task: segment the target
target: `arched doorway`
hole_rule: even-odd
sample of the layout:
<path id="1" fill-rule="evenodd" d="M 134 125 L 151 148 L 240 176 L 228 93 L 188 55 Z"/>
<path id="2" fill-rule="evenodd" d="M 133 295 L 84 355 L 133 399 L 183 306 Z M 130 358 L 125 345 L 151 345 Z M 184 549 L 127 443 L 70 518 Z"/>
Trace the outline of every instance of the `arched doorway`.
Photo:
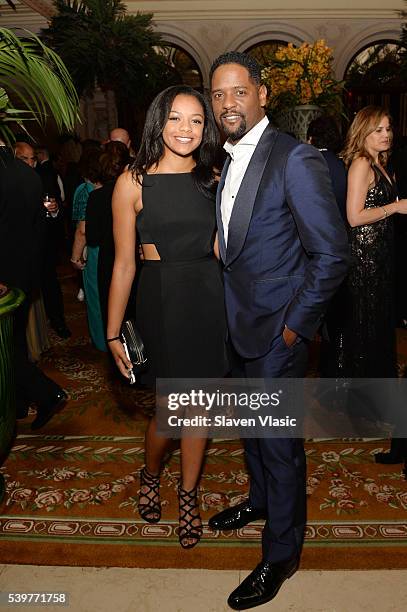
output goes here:
<path id="1" fill-rule="evenodd" d="M 157 51 L 165 57 L 167 65 L 173 74 L 173 84 L 183 84 L 188 85 L 202 92 L 203 92 L 203 80 L 201 71 L 198 65 L 192 56 L 184 49 L 172 43 L 170 44 L 166 44 L 157 48 Z"/>
<path id="2" fill-rule="evenodd" d="M 406 49 L 397 41 L 383 40 L 363 48 L 357 52 L 348 65 L 344 76 L 346 91 L 346 103 L 350 120 L 356 112 L 365 106 L 371 104 L 379 105 L 388 108 L 401 135 L 407 136 L 407 85 L 401 74 L 401 58 Z"/>
<path id="3" fill-rule="evenodd" d="M 268 63 L 269 57 L 276 51 L 279 46 L 287 46 L 289 42 L 280 40 L 266 40 L 251 46 L 244 51 L 254 57 L 259 63 L 262 67 L 263 66 Z"/>

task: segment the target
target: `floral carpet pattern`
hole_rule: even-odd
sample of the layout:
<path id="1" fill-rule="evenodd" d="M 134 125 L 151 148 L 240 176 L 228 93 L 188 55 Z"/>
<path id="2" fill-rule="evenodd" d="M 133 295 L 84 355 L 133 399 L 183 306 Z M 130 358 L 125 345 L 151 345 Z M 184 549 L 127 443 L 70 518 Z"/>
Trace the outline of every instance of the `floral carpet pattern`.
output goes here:
<path id="1" fill-rule="evenodd" d="M 51 335 L 51 347 L 43 356 L 41 367 L 69 393 L 69 402 L 41 431 L 32 434 L 29 426 L 34 408 L 26 420 L 19 421 L 15 444 L 1 469 L 6 481 L 6 496 L 0 507 L 0 563 L 28 563 L 74 565 L 153 567 L 251 568 L 259 558 L 262 523 L 256 522 L 234 532 L 212 532 L 206 524 L 210 516 L 228 506 L 240 503 L 247 495 L 248 481 L 241 444 L 238 440 L 217 440 L 209 442 L 200 490 L 201 509 L 204 525 L 203 541 L 191 551 L 182 551 L 178 543 L 177 526 L 177 490 L 179 475 L 179 451 L 175 448 L 164 468 L 161 488 L 162 520 L 153 526 L 142 521 L 137 511 L 139 472 L 143 464 L 143 432 L 154 405 L 154 396 L 148 391 L 131 388 L 115 374 L 107 356 L 90 345 L 87 335 L 85 306 L 74 300 L 75 288 L 70 277 L 63 284 L 72 338 L 63 341 Z M 381 466 L 374 463 L 374 454 L 388 447 L 386 439 L 306 442 L 308 515 L 302 566 L 306 568 L 407 567 L 407 557 L 403 554 L 407 539 L 407 484 L 400 466 Z M 402 334 L 399 339 L 399 354 L 407 356 L 407 338 Z"/>

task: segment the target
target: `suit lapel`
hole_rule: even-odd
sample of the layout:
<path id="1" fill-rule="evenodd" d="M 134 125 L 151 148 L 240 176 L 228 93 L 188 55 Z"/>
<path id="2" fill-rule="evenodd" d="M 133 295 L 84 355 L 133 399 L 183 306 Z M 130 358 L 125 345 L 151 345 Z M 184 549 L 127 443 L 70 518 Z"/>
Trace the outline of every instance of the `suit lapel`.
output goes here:
<path id="1" fill-rule="evenodd" d="M 225 262 L 226 258 L 226 246 L 224 236 L 224 231 L 221 212 L 221 197 L 227 173 L 230 163 L 231 159 L 229 155 L 228 155 L 223 167 L 216 195 L 216 214 L 218 233 L 218 238 L 220 254 L 223 262 Z"/>
<path id="2" fill-rule="evenodd" d="M 240 253 L 246 238 L 258 190 L 265 167 L 274 145 L 276 138 L 278 132 L 269 125 L 263 133 L 248 165 L 237 195 L 234 204 L 229 225 L 228 240 L 226 255 L 225 265 L 229 265 Z"/>

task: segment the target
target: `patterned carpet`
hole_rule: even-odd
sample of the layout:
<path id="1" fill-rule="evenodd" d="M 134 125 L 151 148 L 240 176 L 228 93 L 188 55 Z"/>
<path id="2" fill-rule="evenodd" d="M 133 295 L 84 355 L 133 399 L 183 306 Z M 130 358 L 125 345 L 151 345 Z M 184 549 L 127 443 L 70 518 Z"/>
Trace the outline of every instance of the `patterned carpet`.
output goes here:
<path id="1" fill-rule="evenodd" d="M 35 412 L 18 424 L 18 435 L 11 453 L 1 469 L 7 484 L 6 498 L 0 507 L 0 563 L 146 567 L 251 568 L 259 560 L 261 523 L 255 523 L 233 533 L 213 533 L 207 527 L 207 520 L 216 511 L 240 502 L 247 493 L 248 480 L 239 441 L 214 441 L 209 444 L 201 487 L 201 511 L 205 523 L 203 542 L 193 550 L 183 551 L 178 544 L 176 490 L 179 474 L 179 452 L 175 450 L 165 467 L 162 480 L 163 518 L 157 526 L 144 523 L 137 513 L 138 474 L 143 462 L 143 432 L 155 398 L 148 392 L 133 389 L 112 374 L 108 358 L 90 345 L 87 335 L 85 306 L 76 301 L 73 279 L 68 276 L 64 281 L 64 294 L 73 338 L 63 341 L 52 335 L 51 347 L 43 356 L 41 366 L 68 391 L 70 400 L 64 409 L 42 430 L 34 435 L 28 426 Z M 302 567 L 319 569 L 340 568 L 407 568 L 407 556 L 403 554 L 407 536 L 407 482 L 403 479 L 400 466 L 379 466 L 374 463 L 373 453 L 388 447 L 387 441 L 351 441 L 307 442 L 308 478 L 308 521 Z M 399 336 L 400 363 L 407 362 L 407 337 L 402 331 Z"/>

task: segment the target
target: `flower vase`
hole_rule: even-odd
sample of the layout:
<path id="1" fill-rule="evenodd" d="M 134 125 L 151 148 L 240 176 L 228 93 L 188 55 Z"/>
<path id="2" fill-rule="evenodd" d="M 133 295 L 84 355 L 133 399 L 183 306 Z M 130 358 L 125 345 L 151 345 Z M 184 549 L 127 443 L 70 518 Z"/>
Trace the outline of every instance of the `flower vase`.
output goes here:
<path id="1" fill-rule="evenodd" d="M 285 131 L 294 134 L 296 138 L 302 142 L 306 142 L 306 139 L 308 127 L 311 121 L 315 119 L 323 113 L 323 112 L 319 106 L 309 104 L 307 105 L 299 105 L 285 111 L 281 116 L 279 120 L 279 127 Z"/>

